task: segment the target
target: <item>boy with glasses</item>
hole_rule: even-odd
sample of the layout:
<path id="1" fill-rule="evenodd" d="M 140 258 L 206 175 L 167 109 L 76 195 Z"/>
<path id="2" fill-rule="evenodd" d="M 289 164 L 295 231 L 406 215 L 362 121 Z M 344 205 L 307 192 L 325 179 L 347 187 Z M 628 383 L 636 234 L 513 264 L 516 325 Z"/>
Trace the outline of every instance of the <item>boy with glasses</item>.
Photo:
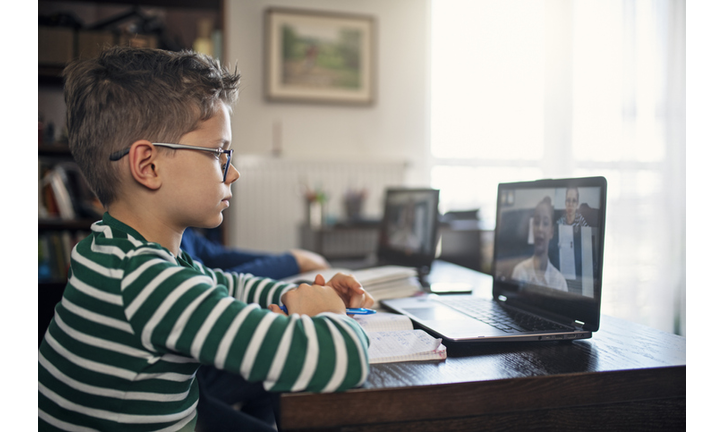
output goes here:
<path id="1" fill-rule="evenodd" d="M 211 228 L 220 224 L 231 197 L 231 185 L 240 175 L 232 164 L 230 112 L 236 97 L 239 76 L 225 70 L 209 57 L 193 53 L 117 47 L 102 53 L 98 58 L 73 62 L 64 72 L 69 141 L 72 154 L 107 212 L 92 228 L 92 234 L 73 249 L 67 286 L 39 350 L 39 429 L 126 431 L 140 430 L 195 430 L 198 390 L 195 374 L 201 364 L 232 372 L 271 391 L 339 391 L 363 384 L 368 373 L 367 336 L 345 312 L 345 307 L 369 306 L 373 301 L 352 276 L 338 275 L 326 282 L 319 276 L 314 284 L 296 286 L 254 276 L 214 271 L 194 261 L 178 247 L 187 227 Z M 289 311 L 288 317 L 279 307 L 283 303 Z"/>

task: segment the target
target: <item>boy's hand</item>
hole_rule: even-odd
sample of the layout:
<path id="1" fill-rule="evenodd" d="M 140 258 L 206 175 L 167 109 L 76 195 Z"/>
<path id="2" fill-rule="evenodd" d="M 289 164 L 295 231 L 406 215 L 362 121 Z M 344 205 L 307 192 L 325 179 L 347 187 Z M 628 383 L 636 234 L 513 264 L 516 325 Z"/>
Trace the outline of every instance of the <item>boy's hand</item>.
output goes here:
<path id="1" fill-rule="evenodd" d="M 283 296 L 282 300 L 290 315 L 294 313 L 315 316 L 324 312 L 331 312 L 341 314 L 346 314 L 346 309 L 345 304 L 334 289 L 329 286 L 319 285 L 315 283 L 315 285 L 301 284 L 296 288 L 286 292 Z M 284 312 L 276 305 L 270 305 L 268 308 L 274 312 L 284 314 Z"/>
<path id="2" fill-rule="evenodd" d="M 336 273 L 326 284 L 327 286 L 331 286 L 343 300 L 347 308 L 369 308 L 374 304 L 375 300 L 370 294 L 366 292 L 360 283 L 354 276 L 341 273 Z M 315 279 L 315 284 L 321 285 L 325 285 L 324 277 L 317 275 Z"/>
<path id="3" fill-rule="evenodd" d="M 268 306 L 268 309 L 275 313 L 282 315 L 287 316 L 287 312 L 286 314 L 279 306 L 275 304 L 272 304 Z"/>

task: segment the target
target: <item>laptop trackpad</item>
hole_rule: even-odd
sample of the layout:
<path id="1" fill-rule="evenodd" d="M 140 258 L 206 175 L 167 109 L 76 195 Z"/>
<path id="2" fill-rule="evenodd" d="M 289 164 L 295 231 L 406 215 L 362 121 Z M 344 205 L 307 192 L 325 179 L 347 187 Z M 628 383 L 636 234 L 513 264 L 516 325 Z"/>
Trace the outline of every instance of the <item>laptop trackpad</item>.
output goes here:
<path id="1" fill-rule="evenodd" d="M 474 339 L 482 337 L 486 337 L 497 336 L 505 334 L 504 332 L 450 308 L 439 305 L 430 307 L 406 307 L 400 308 L 420 324 L 433 332 L 451 339 Z"/>
<path id="2" fill-rule="evenodd" d="M 404 308 L 407 312 L 422 320 L 433 321 L 458 320 L 468 320 L 469 317 L 446 307 L 422 307 L 420 308 Z"/>

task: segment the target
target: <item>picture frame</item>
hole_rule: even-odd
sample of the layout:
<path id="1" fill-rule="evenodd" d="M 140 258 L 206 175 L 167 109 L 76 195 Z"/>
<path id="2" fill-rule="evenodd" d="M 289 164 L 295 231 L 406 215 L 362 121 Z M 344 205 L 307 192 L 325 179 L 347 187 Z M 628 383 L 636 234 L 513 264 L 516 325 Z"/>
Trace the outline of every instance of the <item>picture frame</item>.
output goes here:
<path id="1" fill-rule="evenodd" d="M 265 93 L 267 100 L 274 102 L 290 102 L 371 105 L 375 99 L 375 41 L 376 23 L 374 17 L 365 15 L 282 8 L 268 8 L 265 15 Z"/>

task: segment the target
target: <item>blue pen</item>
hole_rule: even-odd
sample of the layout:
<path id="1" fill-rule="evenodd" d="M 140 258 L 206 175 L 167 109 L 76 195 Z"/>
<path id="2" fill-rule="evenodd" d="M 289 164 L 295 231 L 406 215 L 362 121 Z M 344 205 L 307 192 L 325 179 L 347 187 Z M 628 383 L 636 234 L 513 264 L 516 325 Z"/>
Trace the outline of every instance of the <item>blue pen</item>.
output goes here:
<path id="1" fill-rule="evenodd" d="M 347 308 L 346 311 L 347 314 L 356 315 L 366 315 L 375 314 L 376 310 L 365 308 Z"/>
<path id="2" fill-rule="evenodd" d="M 345 313 L 352 315 L 366 315 L 375 314 L 376 310 L 365 308 L 347 308 Z M 288 310 L 287 309 L 284 305 L 280 307 L 284 312 L 288 314 Z"/>

